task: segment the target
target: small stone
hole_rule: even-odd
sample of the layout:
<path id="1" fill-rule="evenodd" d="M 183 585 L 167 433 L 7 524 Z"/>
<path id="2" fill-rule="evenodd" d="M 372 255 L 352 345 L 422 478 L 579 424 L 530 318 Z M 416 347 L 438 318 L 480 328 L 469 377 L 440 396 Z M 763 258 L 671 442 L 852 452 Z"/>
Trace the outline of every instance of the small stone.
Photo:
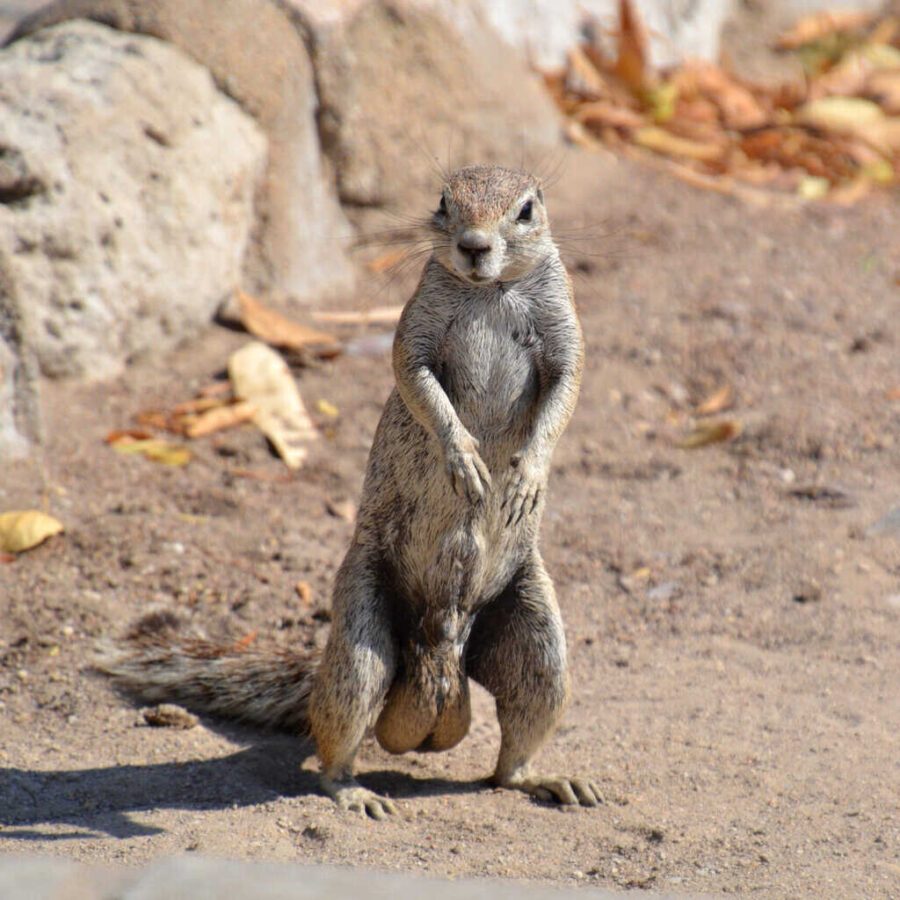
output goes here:
<path id="1" fill-rule="evenodd" d="M 326 509 L 330 515 L 344 520 L 350 522 L 354 522 L 356 515 L 356 507 L 353 501 L 345 498 L 339 499 L 330 499 L 326 503 Z"/>
<path id="2" fill-rule="evenodd" d="M 141 716 L 147 725 L 155 727 L 169 727 L 181 729 L 189 729 L 195 727 L 199 722 L 198 717 L 179 706 L 174 704 L 160 704 L 153 707 L 148 707 L 141 710 Z"/>
<path id="3" fill-rule="evenodd" d="M 820 585 L 814 580 L 810 579 L 802 582 L 792 596 L 793 603 L 803 604 L 821 601 L 822 593 Z"/>

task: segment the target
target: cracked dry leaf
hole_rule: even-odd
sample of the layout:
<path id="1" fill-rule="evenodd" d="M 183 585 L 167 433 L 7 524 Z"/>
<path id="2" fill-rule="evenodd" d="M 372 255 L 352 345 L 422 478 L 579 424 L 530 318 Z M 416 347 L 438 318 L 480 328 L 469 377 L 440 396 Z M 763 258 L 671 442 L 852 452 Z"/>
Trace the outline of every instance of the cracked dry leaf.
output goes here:
<path id="1" fill-rule="evenodd" d="M 64 527 L 60 521 L 45 513 L 35 510 L 13 511 L 0 514 L 0 553 L 19 553 L 37 546 L 49 537 L 64 531 Z"/>
<path id="2" fill-rule="evenodd" d="M 228 371 L 236 397 L 255 407 L 251 420 L 270 440 L 281 458 L 289 468 L 300 468 L 308 453 L 306 443 L 320 437 L 305 408 L 294 380 L 284 360 L 275 350 L 260 342 L 252 342 L 233 353 L 228 361 Z"/>

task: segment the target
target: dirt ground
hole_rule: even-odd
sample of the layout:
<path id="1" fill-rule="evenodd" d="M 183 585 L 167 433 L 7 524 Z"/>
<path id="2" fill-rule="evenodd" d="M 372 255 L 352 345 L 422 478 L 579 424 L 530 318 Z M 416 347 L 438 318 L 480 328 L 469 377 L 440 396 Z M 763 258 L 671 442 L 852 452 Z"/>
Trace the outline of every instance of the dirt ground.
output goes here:
<path id="1" fill-rule="evenodd" d="M 63 854 L 83 861 L 136 863 L 185 852 L 249 859 L 314 861 L 451 876 L 500 876 L 539 882 L 767 897 L 900 897 L 900 755 L 900 527 L 871 527 L 900 503 L 900 209 L 897 193 L 874 196 L 856 208 L 757 206 L 697 190 L 630 163 L 572 154 L 548 194 L 552 217 L 573 273 L 587 344 L 586 375 L 577 412 L 557 450 L 542 543 L 566 622 L 574 687 L 571 709 L 538 760 L 540 768 L 593 775 L 606 796 L 599 809 L 562 809 L 484 786 L 499 740 L 491 699 L 477 692 L 471 736 L 448 754 L 391 757 L 367 741 L 358 764 L 363 784 L 396 798 L 402 814 L 382 824 L 339 811 L 315 789 L 315 762 L 308 744 L 205 722 L 193 729 L 149 728 L 136 710 L 85 669 L 95 645 L 152 607 L 175 607 L 206 629 L 283 643 L 325 639 L 330 585 L 352 530 L 341 501 L 357 498 L 373 429 L 392 382 L 388 352 L 350 356 L 298 371 L 299 386 L 310 407 L 323 398 L 338 407 L 304 468 L 291 477 L 252 427 L 192 442 L 196 458 L 182 470 L 111 451 L 102 438 L 149 408 L 170 408 L 214 379 L 247 336 L 218 328 L 170 356 L 139 361 L 114 383 L 45 386 L 47 443 L 41 459 L 2 468 L 0 509 L 45 507 L 65 521 L 66 532 L 0 569 L 0 854 Z M 697 405 L 728 383 L 742 432 L 735 440 L 692 449 L 677 445 Z M 411 271 L 346 303 L 382 305 L 407 297 L 416 275 Z M 405 213 L 427 210 L 434 198 L 404 198 Z"/>

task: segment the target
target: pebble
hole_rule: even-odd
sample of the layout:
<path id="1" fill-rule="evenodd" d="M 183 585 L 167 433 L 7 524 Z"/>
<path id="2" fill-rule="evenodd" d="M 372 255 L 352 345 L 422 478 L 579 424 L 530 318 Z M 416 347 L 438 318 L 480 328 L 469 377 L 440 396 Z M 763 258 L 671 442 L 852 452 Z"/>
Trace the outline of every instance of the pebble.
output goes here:
<path id="1" fill-rule="evenodd" d="M 140 712 L 144 722 L 148 725 L 155 727 L 169 727 L 183 729 L 189 729 L 195 727 L 199 722 L 198 717 L 179 706 L 174 704 L 160 704 L 156 706 L 144 708 Z"/>

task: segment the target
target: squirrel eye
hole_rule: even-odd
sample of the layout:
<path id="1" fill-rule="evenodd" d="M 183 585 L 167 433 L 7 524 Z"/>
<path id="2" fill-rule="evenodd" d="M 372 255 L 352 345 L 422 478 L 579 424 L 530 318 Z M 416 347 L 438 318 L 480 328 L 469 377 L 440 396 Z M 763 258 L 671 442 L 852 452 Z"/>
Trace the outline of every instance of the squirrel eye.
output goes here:
<path id="1" fill-rule="evenodd" d="M 522 207 L 518 215 L 517 220 L 519 222 L 530 222 L 532 218 L 533 201 L 529 200 Z"/>
<path id="2" fill-rule="evenodd" d="M 438 212 L 443 215 L 447 215 L 447 206 L 446 199 L 443 194 L 440 199 L 439 207 L 438 208 Z"/>

